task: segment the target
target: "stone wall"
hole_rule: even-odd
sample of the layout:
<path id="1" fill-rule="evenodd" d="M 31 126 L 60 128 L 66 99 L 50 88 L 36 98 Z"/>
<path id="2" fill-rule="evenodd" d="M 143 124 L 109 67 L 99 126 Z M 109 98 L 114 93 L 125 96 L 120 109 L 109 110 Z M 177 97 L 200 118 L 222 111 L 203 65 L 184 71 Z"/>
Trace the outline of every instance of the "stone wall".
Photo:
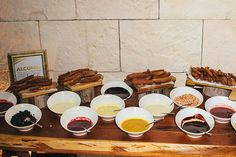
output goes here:
<path id="1" fill-rule="evenodd" d="M 49 66 L 50 76 L 56 79 L 58 75 L 67 71 L 79 68 L 88 67 L 95 69 L 104 74 L 105 82 L 112 80 L 123 80 L 127 73 L 134 72 L 143 71 L 148 68 L 153 69 L 165 68 L 167 70 L 172 72 L 177 78 L 177 86 L 184 85 L 186 77 L 185 72 L 192 66 L 208 66 L 228 72 L 236 73 L 236 0 L 0 0 L 0 75 L 8 71 L 6 53 L 40 49 L 47 49 Z"/>

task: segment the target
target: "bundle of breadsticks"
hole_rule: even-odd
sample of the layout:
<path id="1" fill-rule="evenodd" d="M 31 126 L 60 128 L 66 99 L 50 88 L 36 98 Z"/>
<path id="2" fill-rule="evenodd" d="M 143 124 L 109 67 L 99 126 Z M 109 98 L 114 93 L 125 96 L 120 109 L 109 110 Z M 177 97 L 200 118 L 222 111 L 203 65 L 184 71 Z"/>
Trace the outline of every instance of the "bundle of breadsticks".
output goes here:
<path id="1" fill-rule="evenodd" d="M 175 77 L 171 75 L 171 73 L 164 70 L 165 69 L 153 70 L 149 70 L 149 69 L 143 72 L 134 73 L 128 74 L 125 80 L 128 84 L 136 88 L 138 92 L 145 92 L 150 91 L 156 89 L 166 88 L 170 88 L 173 87 L 176 80 L 176 78 Z"/>
<path id="2" fill-rule="evenodd" d="M 60 86 L 69 87 L 75 86 L 78 85 L 85 84 L 93 82 L 96 82 L 103 79 L 102 75 L 97 73 L 97 71 L 87 68 L 83 68 L 85 69 L 79 69 L 71 71 L 65 73 L 60 75 L 58 78 L 58 83 Z"/>
<path id="3" fill-rule="evenodd" d="M 205 82 L 219 84 L 229 86 L 235 86 L 236 84 L 236 76 L 230 73 L 226 73 L 221 71 L 222 70 L 215 70 L 208 67 L 191 67 L 191 76 L 197 81 L 203 81 Z"/>
<path id="4" fill-rule="evenodd" d="M 32 95 L 36 96 L 38 91 L 39 96 L 40 94 L 40 93 L 44 94 L 52 92 L 57 91 L 56 85 L 57 84 L 52 82 L 52 79 L 47 78 L 49 77 L 39 76 L 30 75 L 20 80 L 14 82 L 10 84 L 9 90 L 17 93 L 21 95 L 27 94 L 31 94 L 32 92 Z"/>

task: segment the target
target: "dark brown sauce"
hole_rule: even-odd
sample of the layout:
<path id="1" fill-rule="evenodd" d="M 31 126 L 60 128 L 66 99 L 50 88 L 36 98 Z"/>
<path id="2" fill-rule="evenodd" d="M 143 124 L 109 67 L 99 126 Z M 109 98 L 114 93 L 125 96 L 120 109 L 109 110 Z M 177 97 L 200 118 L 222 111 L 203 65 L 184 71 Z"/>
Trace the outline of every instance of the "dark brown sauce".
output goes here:
<path id="1" fill-rule="evenodd" d="M 210 111 L 211 114 L 217 117 L 224 118 L 229 118 L 236 112 L 231 108 L 222 106 L 219 106 L 212 108 Z"/>
<path id="2" fill-rule="evenodd" d="M 183 129 L 189 132 L 196 133 L 200 133 L 208 131 L 210 128 L 210 127 L 204 118 L 201 114 L 195 114 L 197 115 L 192 115 L 194 116 L 184 118 L 181 123 Z"/>
<path id="3" fill-rule="evenodd" d="M 118 96 L 123 99 L 125 99 L 129 97 L 130 95 L 130 93 L 128 92 L 129 91 L 121 87 L 110 87 L 112 88 L 108 88 L 105 92 L 105 94 L 112 94 Z"/>
<path id="4" fill-rule="evenodd" d="M 209 126 L 206 122 L 202 123 L 204 122 L 195 121 L 191 121 L 193 122 L 188 122 L 183 125 L 182 128 L 187 131 L 190 132 L 195 133 L 199 133 L 208 131 L 210 128 Z"/>
<path id="5" fill-rule="evenodd" d="M 15 104 L 13 104 L 13 103 L 9 101 L 4 99 L 0 99 L 0 112 L 2 112 L 6 111 Z"/>
<path id="6" fill-rule="evenodd" d="M 80 131 L 90 128 L 92 126 L 92 122 L 89 118 L 85 117 L 78 117 L 74 119 L 73 119 L 67 124 L 67 128 L 70 130 L 75 131 Z"/>

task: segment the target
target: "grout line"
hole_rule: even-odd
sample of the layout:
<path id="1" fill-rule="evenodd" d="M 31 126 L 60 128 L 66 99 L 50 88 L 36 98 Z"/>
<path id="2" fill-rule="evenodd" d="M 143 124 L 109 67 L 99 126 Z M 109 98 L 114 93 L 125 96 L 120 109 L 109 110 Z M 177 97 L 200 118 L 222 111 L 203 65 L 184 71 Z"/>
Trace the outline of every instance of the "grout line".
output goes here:
<path id="1" fill-rule="evenodd" d="M 203 57 L 203 48 L 204 40 L 203 42 L 204 38 L 204 20 L 202 20 L 202 36 L 201 49 L 201 65 L 202 67 Z"/>
<path id="2" fill-rule="evenodd" d="M 120 71 L 122 71 L 122 67 L 121 56 L 121 45 L 120 32 L 120 20 L 118 20 L 118 33 L 119 47 L 119 59 Z"/>
<path id="3" fill-rule="evenodd" d="M 40 23 L 38 20 L 38 27 L 39 35 L 40 47 L 42 50 L 42 45 L 41 36 Z"/>
<path id="4" fill-rule="evenodd" d="M 77 19 L 78 18 L 77 5 L 77 0 L 74 0 L 75 4 L 75 18 Z"/>
<path id="5" fill-rule="evenodd" d="M 160 0 L 158 0 L 158 18 L 160 21 L 160 6 L 161 8 Z"/>

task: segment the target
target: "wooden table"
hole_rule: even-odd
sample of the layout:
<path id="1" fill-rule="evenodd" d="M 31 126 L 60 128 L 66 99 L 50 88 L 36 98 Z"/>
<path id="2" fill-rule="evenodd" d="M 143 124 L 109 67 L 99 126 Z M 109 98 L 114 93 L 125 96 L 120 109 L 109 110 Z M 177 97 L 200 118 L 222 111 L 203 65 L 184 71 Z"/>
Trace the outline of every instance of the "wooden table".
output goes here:
<path id="1" fill-rule="evenodd" d="M 99 120 L 96 126 L 92 129 L 90 133 L 84 137 L 76 137 L 62 128 L 59 121 L 59 117 L 46 108 L 42 108 L 42 118 L 39 123 L 43 125 L 42 129 L 35 127 L 32 131 L 25 133 L 21 133 L 7 125 L 2 116 L 0 119 L 0 149 L 6 150 L 29 151 L 51 152 L 64 153 L 98 154 L 103 155 L 114 155 L 137 156 L 158 156 L 162 157 L 173 156 L 181 157 L 186 156 L 209 156 L 236 156 L 236 133 L 230 125 L 231 124 L 219 124 L 217 123 L 212 131 L 213 135 L 209 136 L 206 135 L 198 139 L 191 138 L 178 129 L 176 125 L 175 126 L 174 116 L 168 116 L 161 122 L 155 124 L 151 130 L 146 133 L 139 139 L 135 139 L 130 137 L 116 126 L 114 122 L 108 123 Z M 137 96 L 135 93 L 130 99 L 126 101 L 126 106 L 137 106 L 138 104 Z"/>

